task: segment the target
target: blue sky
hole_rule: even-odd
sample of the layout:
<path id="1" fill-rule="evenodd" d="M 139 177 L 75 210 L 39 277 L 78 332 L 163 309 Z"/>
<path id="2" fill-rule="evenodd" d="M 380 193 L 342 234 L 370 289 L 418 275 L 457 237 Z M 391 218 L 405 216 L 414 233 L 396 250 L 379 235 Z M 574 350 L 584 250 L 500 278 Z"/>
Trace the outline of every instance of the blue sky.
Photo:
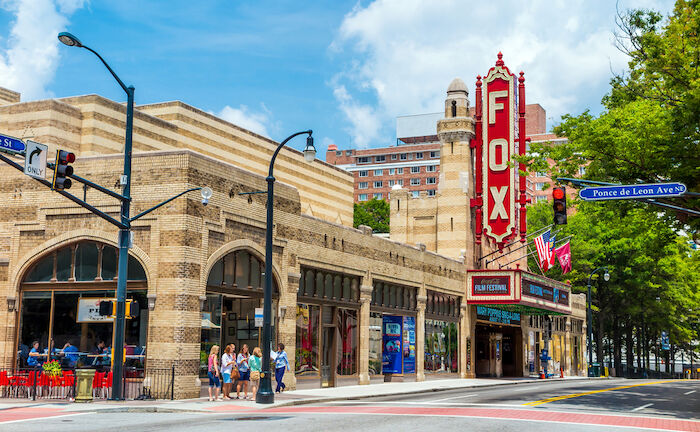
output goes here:
<path id="1" fill-rule="evenodd" d="M 610 0 L 514 1 L 506 0 L 497 2 L 393 0 L 359 1 L 168 1 L 0 0 L 0 86 L 23 92 L 23 101 L 95 93 L 121 101 L 125 96 L 95 57 L 86 51 L 58 45 L 57 32 L 68 29 L 88 45 L 101 53 L 127 84 L 135 85 L 137 105 L 178 99 L 277 140 L 299 130 L 313 128 L 320 156 L 331 142 L 342 148 L 387 146 L 395 143 L 395 116 L 441 111 L 447 85 L 457 75 L 467 83 L 472 101 L 475 75 L 486 73 L 499 49 L 513 72 L 525 70 L 528 103 L 542 103 L 552 124 L 563 114 L 600 109 L 599 101 L 607 90 L 612 71 L 623 71 L 627 60 L 612 45 L 616 2 Z M 666 0 L 625 0 L 619 7 L 650 7 L 668 14 L 673 2 Z"/>

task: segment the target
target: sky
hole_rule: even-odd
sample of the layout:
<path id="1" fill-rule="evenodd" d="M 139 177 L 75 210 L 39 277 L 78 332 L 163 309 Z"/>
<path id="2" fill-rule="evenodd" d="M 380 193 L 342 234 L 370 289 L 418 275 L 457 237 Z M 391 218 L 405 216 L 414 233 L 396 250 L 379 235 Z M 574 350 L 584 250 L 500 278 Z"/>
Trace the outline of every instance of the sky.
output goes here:
<path id="1" fill-rule="evenodd" d="M 627 58 L 613 46 L 616 9 L 650 8 L 669 15 L 674 2 L 667 0 L 457 1 L 448 0 L 302 1 L 198 1 L 0 0 L 0 86 L 21 92 L 23 101 L 96 93 L 121 102 L 126 96 L 95 56 L 85 50 L 64 46 L 55 38 L 60 31 L 69 31 L 104 57 L 127 85 L 135 85 L 136 105 L 179 100 L 219 116 L 238 125 L 279 141 L 297 131 L 312 129 L 321 158 L 330 143 L 341 149 L 382 147 L 395 144 L 395 117 L 443 111 L 446 88 L 455 76 L 466 81 L 472 105 L 476 74 L 485 75 L 501 50 L 506 65 L 514 72 L 525 71 L 527 103 L 540 103 L 547 111 L 549 129 L 565 114 L 578 114 L 588 109 L 598 114 L 612 74 L 625 72 Z"/>

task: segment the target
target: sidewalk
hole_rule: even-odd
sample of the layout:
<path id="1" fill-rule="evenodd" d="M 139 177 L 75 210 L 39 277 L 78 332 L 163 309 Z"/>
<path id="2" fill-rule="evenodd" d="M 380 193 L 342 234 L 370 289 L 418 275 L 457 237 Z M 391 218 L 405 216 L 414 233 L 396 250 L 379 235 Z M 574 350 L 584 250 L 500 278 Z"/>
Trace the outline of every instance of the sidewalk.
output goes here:
<path id="1" fill-rule="evenodd" d="M 444 379 L 415 382 L 378 383 L 369 385 L 357 385 L 338 387 L 297 390 L 276 394 L 274 404 L 264 405 L 249 401 L 238 400 L 211 402 L 206 398 L 170 401 L 97 401 L 89 403 L 80 403 L 48 400 L 36 401 L 20 399 L 0 399 L 0 423 L 2 423 L 4 414 L 11 410 L 54 412 L 57 415 L 86 412 L 234 412 L 255 411 L 268 408 L 305 404 L 321 403 L 340 400 L 360 399 L 370 397 L 423 393 L 468 388 L 514 385 L 537 382 L 542 383 L 562 380 L 561 378 L 551 378 L 545 381 L 533 378 L 481 379 Z M 590 378 L 584 377 L 567 377 L 563 380 L 585 380 Z"/>

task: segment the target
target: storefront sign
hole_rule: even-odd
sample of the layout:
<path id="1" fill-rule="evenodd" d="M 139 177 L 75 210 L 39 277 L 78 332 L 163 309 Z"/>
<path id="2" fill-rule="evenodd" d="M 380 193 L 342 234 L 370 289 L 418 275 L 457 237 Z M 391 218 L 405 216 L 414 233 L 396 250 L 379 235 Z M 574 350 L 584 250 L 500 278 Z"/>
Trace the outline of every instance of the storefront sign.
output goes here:
<path id="1" fill-rule="evenodd" d="M 405 316 L 403 323 L 403 344 L 402 348 L 403 356 L 403 373 L 415 373 L 416 357 L 416 342 L 415 321 L 414 317 Z"/>
<path id="2" fill-rule="evenodd" d="M 382 373 L 387 374 L 387 373 L 398 374 L 402 373 L 402 351 L 401 349 L 403 316 L 395 316 L 385 315 L 383 318 L 383 341 L 382 364 Z"/>
<path id="3" fill-rule="evenodd" d="M 522 284 L 522 294 L 528 296 L 545 300 L 554 302 L 554 289 L 549 287 L 545 287 L 523 279 Z"/>
<path id="4" fill-rule="evenodd" d="M 494 276 L 492 277 L 476 276 L 472 278 L 472 295 L 510 295 L 510 278 L 507 276 Z"/>
<path id="5" fill-rule="evenodd" d="M 101 301 L 116 301 L 116 298 L 79 298 L 78 303 L 76 322 L 80 323 L 87 322 L 112 322 L 113 318 L 109 316 L 103 316 L 99 314 L 99 305 Z"/>
<path id="6" fill-rule="evenodd" d="M 512 325 L 520 325 L 521 321 L 520 313 L 507 311 L 483 306 L 477 306 L 477 319 L 497 323 Z"/>
<path id="7" fill-rule="evenodd" d="M 513 189 L 515 176 L 514 167 L 509 165 L 512 156 L 515 152 L 515 77 L 504 64 L 499 52 L 497 64 L 490 69 L 483 81 L 484 86 L 482 108 L 482 174 L 483 190 L 486 195 L 484 202 L 483 228 L 486 236 L 490 237 L 501 246 L 511 236 L 516 225 L 515 193 Z"/>

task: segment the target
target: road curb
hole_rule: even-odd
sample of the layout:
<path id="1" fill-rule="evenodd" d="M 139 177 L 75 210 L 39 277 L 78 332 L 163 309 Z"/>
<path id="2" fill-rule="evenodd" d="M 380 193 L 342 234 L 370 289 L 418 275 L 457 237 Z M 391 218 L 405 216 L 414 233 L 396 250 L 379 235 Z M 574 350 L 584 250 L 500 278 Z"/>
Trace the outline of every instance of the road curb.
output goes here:
<path id="1" fill-rule="evenodd" d="M 268 407 L 260 408 L 263 410 L 290 406 L 294 406 L 318 403 L 348 400 L 348 401 L 384 397 L 407 395 L 424 393 L 427 394 L 452 390 L 469 389 L 484 388 L 519 385 L 538 383 L 569 381 L 588 381 L 610 379 L 609 377 L 585 377 L 577 380 L 570 380 L 559 378 L 553 378 L 545 380 L 538 380 L 520 381 L 490 384 L 486 385 L 467 385 L 449 388 L 436 388 L 419 390 L 401 391 L 376 395 L 370 395 L 334 397 L 324 397 L 295 400 L 283 402 Z"/>

